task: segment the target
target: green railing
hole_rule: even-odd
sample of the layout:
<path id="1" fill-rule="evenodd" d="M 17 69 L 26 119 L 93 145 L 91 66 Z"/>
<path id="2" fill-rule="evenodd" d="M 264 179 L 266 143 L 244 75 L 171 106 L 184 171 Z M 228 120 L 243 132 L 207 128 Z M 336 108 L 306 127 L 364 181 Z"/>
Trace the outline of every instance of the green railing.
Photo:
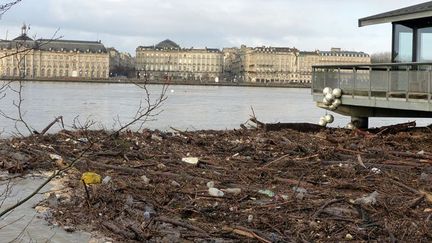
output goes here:
<path id="1" fill-rule="evenodd" d="M 344 95 L 373 97 L 398 98 L 431 100 L 431 91 L 432 63 L 384 63 L 380 64 L 330 65 L 313 65 L 312 93 L 321 93 L 325 87 L 336 88 L 341 88 Z"/>

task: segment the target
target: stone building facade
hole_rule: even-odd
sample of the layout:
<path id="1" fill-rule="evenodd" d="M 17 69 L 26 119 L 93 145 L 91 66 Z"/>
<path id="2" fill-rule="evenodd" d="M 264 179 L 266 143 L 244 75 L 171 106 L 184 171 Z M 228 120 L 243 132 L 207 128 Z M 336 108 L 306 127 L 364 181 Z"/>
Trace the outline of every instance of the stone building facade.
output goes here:
<path id="1" fill-rule="evenodd" d="M 239 80 L 243 80 L 247 82 L 287 82 L 290 80 L 295 63 L 295 52 L 292 48 L 269 47 L 259 47 L 253 48 L 242 46 L 240 50 L 239 60 L 233 65 L 237 70 Z"/>
<path id="2" fill-rule="evenodd" d="M 126 77 L 135 77 L 135 58 L 133 57 L 128 53 L 124 52 L 120 52 L 114 48 L 112 46 L 111 48 L 107 48 L 107 51 L 109 55 L 109 76 L 112 77 L 117 77 L 121 76 Z"/>
<path id="3" fill-rule="evenodd" d="M 66 40 L 55 40 L 43 39 L 33 40 L 27 34 L 27 27 L 23 26 L 21 35 L 13 40 L 0 40 L 0 75 L 4 78 L 17 78 L 42 79 L 67 79 L 71 78 L 92 79 L 104 79 L 108 78 L 109 68 L 109 57 L 105 48 L 101 42 Z"/>
<path id="4" fill-rule="evenodd" d="M 188 49 L 182 48 L 178 45 L 170 40 L 165 40 L 154 46 L 141 46 L 136 49 L 136 69 L 138 78 L 150 80 L 163 80 L 192 81 L 219 81 L 223 71 L 223 53 L 218 49 L 209 49 L 211 48 L 198 49 L 192 48 Z"/>
<path id="5" fill-rule="evenodd" d="M 236 80 L 236 73 L 233 71 L 238 69 L 235 65 L 239 64 L 235 62 L 237 60 L 237 56 L 239 52 L 239 48 L 235 47 L 230 47 L 232 48 L 223 48 L 222 52 L 223 54 L 223 78 L 225 81 L 230 80 Z"/>
<path id="6" fill-rule="evenodd" d="M 232 70 L 226 70 L 225 75 L 225 79 L 237 82 L 250 82 L 273 83 L 311 83 L 312 75 L 312 65 L 326 64 L 351 63 L 370 63 L 370 57 L 368 54 L 361 52 L 343 51 L 338 48 L 332 48 L 331 51 L 316 51 L 310 52 L 300 51 L 294 48 L 278 47 L 251 47 L 241 46 L 234 55 L 235 56 L 224 60 L 230 62 L 223 65 Z"/>

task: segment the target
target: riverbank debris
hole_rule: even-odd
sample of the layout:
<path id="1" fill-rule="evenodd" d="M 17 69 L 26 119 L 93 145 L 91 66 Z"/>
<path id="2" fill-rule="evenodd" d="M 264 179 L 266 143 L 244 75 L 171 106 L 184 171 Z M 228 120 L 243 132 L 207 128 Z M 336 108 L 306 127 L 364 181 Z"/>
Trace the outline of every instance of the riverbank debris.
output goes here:
<path id="1" fill-rule="evenodd" d="M 186 158 L 182 158 L 182 162 L 189 163 L 187 164 L 197 165 L 199 162 L 199 158 L 195 157 L 184 157 Z"/>
<path id="2" fill-rule="evenodd" d="M 56 134 L 35 135 L 24 138 L 14 138 L 0 141 L 0 160 L 5 171 L 19 165 L 20 172 L 61 169 L 60 165 L 51 161 L 50 154 L 59 155 L 67 164 L 79 158 L 74 167 L 63 176 L 63 186 L 68 193 L 68 200 L 50 198 L 40 206 L 50 206 L 53 217 L 59 224 L 79 230 L 97 230 L 118 242 L 174 242 L 187 241 L 242 242 L 246 241 L 263 242 L 372 241 L 428 242 L 432 240 L 431 204 L 432 140 L 430 129 L 411 126 L 394 129 L 361 131 L 338 128 L 325 128 L 310 124 L 264 124 L 257 121 L 258 127 L 238 130 L 166 132 L 146 130 L 139 132 L 124 131 L 117 136 L 107 136 L 107 131 L 62 131 Z M 104 184 L 91 186 L 91 200 L 86 195 L 81 176 L 90 170 L 104 178 Z M 200 161 L 189 166 L 182 159 L 192 155 Z M 91 143 L 73 142 L 85 136 Z"/>
<path id="3" fill-rule="evenodd" d="M 81 177 L 81 180 L 87 185 L 100 184 L 102 182 L 101 177 L 99 174 L 92 172 L 84 172 Z"/>

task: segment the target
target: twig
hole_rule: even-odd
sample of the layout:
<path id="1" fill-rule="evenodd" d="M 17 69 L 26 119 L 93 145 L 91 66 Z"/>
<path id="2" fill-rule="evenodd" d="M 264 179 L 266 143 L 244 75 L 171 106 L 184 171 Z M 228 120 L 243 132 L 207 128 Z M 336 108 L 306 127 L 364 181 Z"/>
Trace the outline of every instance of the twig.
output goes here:
<path id="1" fill-rule="evenodd" d="M 312 220 L 314 220 L 322 213 L 325 208 L 332 204 L 340 202 L 344 200 L 345 199 L 333 199 L 329 201 L 328 201 L 321 206 L 312 216 Z"/>
<path id="2" fill-rule="evenodd" d="M 408 190 L 409 191 L 410 191 L 415 194 L 422 195 L 424 195 L 424 193 L 422 193 L 419 191 L 413 188 L 408 186 L 401 182 L 392 178 L 390 178 L 390 180 L 399 186 L 404 188 Z"/>
<path id="3" fill-rule="evenodd" d="M 391 151 L 390 151 L 388 152 L 391 154 L 397 156 L 410 157 L 408 158 L 423 159 L 432 160 L 432 156 L 430 156 L 423 154 L 418 154 L 410 152 Z"/>
<path id="4" fill-rule="evenodd" d="M 199 232 L 200 233 L 208 235 L 208 233 L 202 229 L 200 228 L 187 223 L 161 216 L 154 219 L 156 221 L 173 224 L 174 225 L 182 227 Z"/>
<path id="5" fill-rule="evenodd" d="M 315 187 L 315 185 L 306 181 L 302 181 L 300 182 L 299 180 L 284 178 L 278 177 L 274 177 L 275 180 L 280 182 L 287 183 L 291 185 L 297 185 L 303 187 Z"/>
<path id="6" fill-rule="evenodd" d="M 121 235 L 126 238 L 129 239 L 135 239 L 136 236 L 135 233 L 130 232 L 125 230 L 126 229 L 121 229 L 117 226 L 112 223 L 107 221 L 103 221 L 102 224 L 105 227 L 111 231 L 116 234 Z"/>
<path id="7" fill-rule="evenodd" d="M 285 154 L 287 155 L 284 155 L 266 164 L 262 166 L 261 167 L 261 168 L 265 168 L 273 164 L 283 160 L 291 155 L 289 154 Z"/>
<path id="8" fill-rule="evenodd" d="M 10 243 L 15 242 L 20 238 L 22 237 L 24 233 L 27 229 L 29 226 L 33 221 L 36 216 L 36 215 L 37 214 L 33 215 L 32 219 L 25 225 L 20 232 L 13 240 L 9 241 Z"/>
<path id="9" fill-rule="evenodd" d="M 265 127 L 265 123 L 259 121 L 254 117 L 253 117 L 249 119 L 251 121 L 256 124 L 257 124 L 257 128 L 263 128 Z"/>
<path id="10" fill-rule="evenodd" d="M 89 207 L 90 207 L 90 194 L 88 190 L 87 186 L 84 180 L 82 180 L 83 184 L 86 194 L 86 200 Z"/>
<path id="11" fill-rule="evenodd" d="M 0 226 L 0 230 L 6 227 L 15 223 L 19 221 L 25 217 L 25 215 L 22 216 L 11 222 L 6 224 L 7 225 Z"/>
<path id="12" fill-rule="evenodd" d="M 252 115 L 252 119 L 253 118 L 256 120 L 257 119 L 254 111 L 253 106 L 251 106 Z"/>
<path id="13" fill-rule="evenodd" d="M 308 160 L 314 158 L 319 157 L 319 154 L 314 154 L 314 155 L 298 158 L 294 158 L 295 161 L 299 161 Z"/>
<path id="14" fill-rule="evenodd" d="M 408 203 L 408 208 L 414 208 L 421 204 L 424 200 L 425 199 L 425 195 L 421 195 L 421 196 L 409 202 L 411 203 Z"/>
<path id="15" fill-rule="evenodd" d="M 396 238 L 392 232 L 391 232 L 389 227 L 388 226 L 387 220 L 386 222 L 385 220 L 384 227 L 388 233 L 390 238 L 390 242 L 393 243 L 394 243 L 398 242 Z"/>
<path id="16" fill-rule="evenodd" d="M 10 185 L 12 181 L 12 178 L 8 179 L 8 180 L 6 184 L 6 187 L 2 194 L 0 196 L 4 198 L 2 199 L 0 204 L 0 208 L 4 206 L 3 205 L 7 199 L 11 192 L 11 185 Z"/>
<path id="17" fill-rule="evenodd" d="M 256 239 L 261 242 L 266 243 L 270 243 L 273 242 L 262 237 L 257 235 L 256 233 L 251 230 L 247 229 L 243 227 L 232 228 L 227 226 L 224 226 L 222 229 L 225 231 L 227 231 L 243 236 L 253 239 Z"/>
<path id="18" fill-rule="evenodd" d="M 23 0 L 17 0 L 4 4 L 0 5 L 0 17 L 12 7 L 22 1 Z"/>
<path id="19" fill-rule="evenodd" d="M 63 116 L 58 116 L 60 117 L 55 118 L 51 123 L 40 132 L 41 135 L 43 135 L 56 123 L 61 121 L 62 126 L 64 129 Z"/>
<path id="20" fill-rule="evenodd" d="M 360 154 L 357 155 L 357 160 L 360 165 L 364 168 L 366 169 L 367 168 L 363 162 L 363 161 Z"/>
<path id="21" fill-rule="evenodd" d="M 339 151 L 346 152 L 354 154 L 361 154 L 365 155 L 366 153 L 359 151 L 352 150 L 348 149 L 342 148 L 337 147 L 336 150 Z"/>

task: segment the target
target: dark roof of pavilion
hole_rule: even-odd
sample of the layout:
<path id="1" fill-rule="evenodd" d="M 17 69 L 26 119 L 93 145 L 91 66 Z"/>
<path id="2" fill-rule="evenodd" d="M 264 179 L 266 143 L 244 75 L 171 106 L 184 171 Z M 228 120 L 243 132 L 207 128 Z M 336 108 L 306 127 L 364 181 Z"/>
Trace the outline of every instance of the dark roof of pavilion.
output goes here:
<path id="1" fill-rule="evenodd" d="M 403 8 L 383 13 L 363 18 L 359 19 L 359 27 L 370 25 L 385 23 L 402 21 L 409 20 L 424 18 L 428 17 L 432 17 L 432 0 L 427 2 L 423 3 Z"/>
<path id="2" fill-rule="evenodd" d="M 180 49 L 180 46 L 176 43 L 170 40 L 171 39 L 167 39 L 157 44 L 155 47 L 159 49 Z"/>
<path id="3" fill-rule="evenodd" d="M 12 40 L 17 41 L 33 41 L 32 37 L 31 39 L 27 34 L 23 34 L 19 36 Z"/>

